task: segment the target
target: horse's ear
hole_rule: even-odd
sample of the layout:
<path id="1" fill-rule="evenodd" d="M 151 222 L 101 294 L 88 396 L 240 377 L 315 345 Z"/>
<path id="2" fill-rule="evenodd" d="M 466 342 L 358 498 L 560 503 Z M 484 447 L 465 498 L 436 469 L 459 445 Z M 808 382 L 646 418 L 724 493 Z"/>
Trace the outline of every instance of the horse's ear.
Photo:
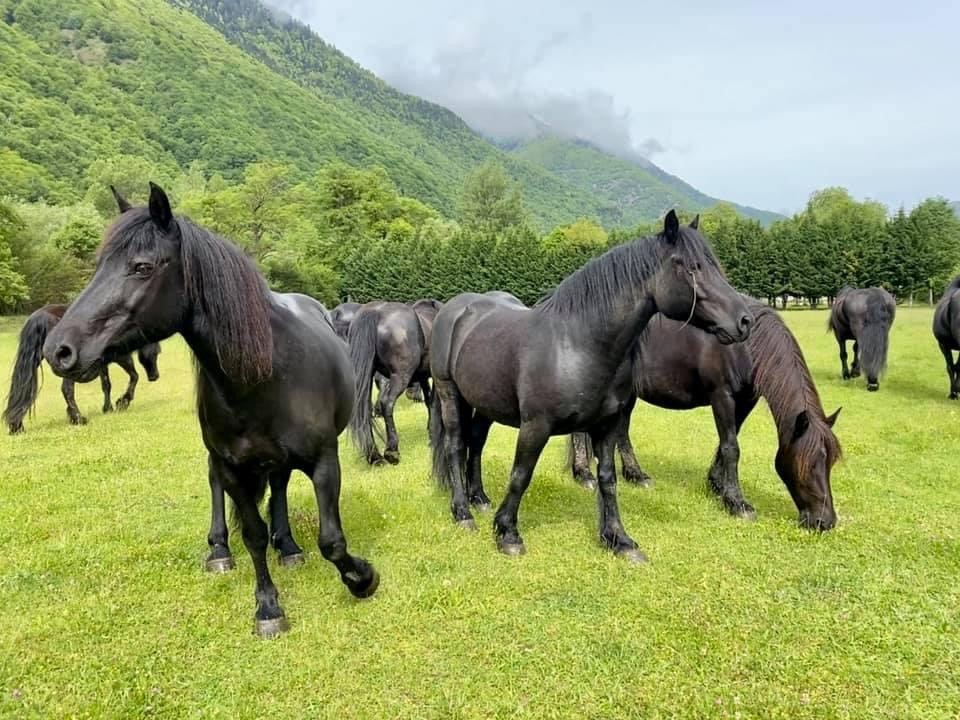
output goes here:
<path id="1" fill-rule="evenodd" d="M 700 217 L 699 213 L 698 213 L 689 225 L 690 228 L 694 229 L 698 229 Z"/>
<path id="2" fill-rule="evenodd" d="M 679 233 L 679 221 L 674 209 L 670 209 L 665 218 L 664 225 L 664 234 L 667 240 L 671 243 L 675 242 Z"/>
<path id="3" fill-rule="evenodd" d="M 110 189 L 117 203 L 119 211 L 121 214 L 132 209 L 132 205 L 117 191 L 113 185 L 109 185 Z"/>
<path id="4" fill-rule="evenodd" d="M 149 182 L 150 192 L 148 205 L 152 220 L 163 230 L 168 230 L 173 220 L 173 215 L 168 197 L 162 189 L 152 182 Z"/>
<path id="5" fill-rule="evenodd" d="M 838 407 L 838 409 L 831 415 L 826 418 L 827 424 L 832 428 L 834 425 L 843 407 Z"/>
<path id="6" fill-rule="evenodd" d="M 800 439 L 809 427 L 809 418 L 806 410 L 803 410 L 796 416 L 792 440 L 794 442 Z"/>

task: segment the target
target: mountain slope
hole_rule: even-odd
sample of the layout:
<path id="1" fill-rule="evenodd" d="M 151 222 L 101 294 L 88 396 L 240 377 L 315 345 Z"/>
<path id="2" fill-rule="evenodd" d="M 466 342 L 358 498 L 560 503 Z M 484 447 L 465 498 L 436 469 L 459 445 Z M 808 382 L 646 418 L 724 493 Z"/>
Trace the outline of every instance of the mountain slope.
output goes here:
<path id="1" fill-rule="evenodd" d="M 533 140 L 516 145 L 510 150 L 513 155 L 547 170 L 585 191 L 589 192 L 616 207 L 626 225 L 657 217 L 672 206 L 691 211 L 702 210 L 722 201 L 705 194 L 650 162 L 638 157 L 632 161 L 612 155 L 583 140 L 562 138 L 546 132 Z M 756 219 L 765 225 L 783 217 L 775 213 L 730 203 L 742 214 Z"/>

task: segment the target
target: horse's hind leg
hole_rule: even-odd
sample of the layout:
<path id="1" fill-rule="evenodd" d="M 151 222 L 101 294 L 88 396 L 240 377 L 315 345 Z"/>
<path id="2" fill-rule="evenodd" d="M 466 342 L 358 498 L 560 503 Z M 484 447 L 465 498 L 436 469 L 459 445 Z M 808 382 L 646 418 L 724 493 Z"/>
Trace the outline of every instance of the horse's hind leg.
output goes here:
<path id="1" fill-rule="evenodd" d="M 842 379 L 847 380 L 851 378 L 848 366 L 848 354 L 846 348 L 846 341 L 837 335 L 837 340 L 839 347 L 839 353 L 842 369 Z"/>
<path id="2" fill-rule="evenodd" d="M 850 369 L 850 378 L 858 378 L 861 374 L 859 358 L 859 343 L 854 339 L 853 346 L 853 356 L 854 354 L 853 362 Z"/>
<path id="3" fill-rule="evenodd" d="M 494 527 L 499 550 L 508 555 L 518 555 L 525 553 L 525 547 L 517 526 L 519 506 L 532 478 L 532 474 L 538 460 L 550 436 L 550 428 L 546 421 L 539 419 L 522 421 L 519 431 L 514 459 L 507 493 L 495 516 Z"/>
<path id="4" fill-rule="evenodd" d="M 268 502 L 271 528 L 270 532 L 271 544 L 278 552 L 280 563 L 285 566 L 292 566 L 301 564 L 306 560 L 302 548 L 294 541 L 289 521 L 289 515 L 287 501 L 287 488 L 291 473 L 287 470 L 271 473 L 269 479 L 270 497 Z"/>
<path id="5" fill-rule="evenodd" d="M 212 472 L 216 472 L 224 489 L 234 502 L 240 522 L 242 537 L 253 562 L 256 580 L 255 594 L 257 605 L 255 616 L 255 630 L 261 637 L 270 637 L 288 630 L 289 626 L 279 602 L 279 595 L 268 570 L 266 554 L 269 543 L 268 527 L 260 515 L 257 505 L 259 483 L 266 484 L 266 480 L 251 476 L 241 476 L 231 467 L 219 460 L 212 459 Z"/>
<path id="6" fill-rule="evenodd" d="M 385 393 L 380 399 L 386 430 L 386 444 L 383 456 L 390 464 L 398 464 L 400 459 L 398 436 L 394 419 L 394 410 L 397 399 L 405 390 L 411 381 L 414 373 L 413 369 L 392 373 Z"/>
<path id="7" fill-rule="evenodd" d="M 70 423 L 74 425 L 85 425 L 88 421 L 80 412 L 75 399 L 75 382 L 65 378 L 62 383 L 61 390 L 67 406 L 67 414 Z"/>
<path id="8" fill-rule="evenodd" d="M 466 455 L 465 438 L 465 429 L 469 427 L 471 409 L 466 407 L 454 383 L 448 380 L 441 381 L 436 379 L 433 390 L 437 395 L 440 405 L 441 421 L 443 428 L 443 451 L 450 476 L 449 481 L 451 492 L 451 511 L 455 522 L 462 527 L 475 531 L 476 525 L 471 513 L 467 497 L 466 482 L 464 471 Z"/>
<path id="9" fill-rule="evenodd" d="M 129 384 L 124 394 L 116 401 L 116 407 L 118 411 L 124 411 L 129 407 L 134 398 L 139 376 L 134 363 L 132 355 L 118 358 L 116 361 L 127 374 L 129 378 Z"/>
<path id="10" fill-rule="evenodd" d="M 389 384 L 389 379 L 377 371 L 374 376 L 374 382 L 378 391 L 377 401 L 373 404 L 373 417 L 383 417 L 383 398 Z"/>
<path id="11" fill-rule="evenodd" d="M 636 543 L 627 533 L 622 523 L 617 500 L 616 487 L 617 482 L 615 460 L 616 438 L 616 418 L 608 426 L 595 428 L 591 433 L 598 460 L 598 479 L 599 533 L 602 544 L 611 550 L 618 556 L 633 562 L 642 562 L 647 559 L 639 549 Z"/>
<path id="12" fill-rule="evenodd" d="M 225 515 L 224 491 L 219 474 L 211 457 L 208 461 L 208 472 L 211 497 L 211 521 L 207 541 L 210 551 L 205 562 L 205 569 L 210 572 L 225 572 L 231 570 L 235 567 L 235 562 L 228 544 L 228 532 Z"/>
<path id="13" fill-rule="evenodd" d="M 584 432 L 576 432 L 569 435 L 571 470 L 575 479 L 583 488 L 591 491 L 596 489 L 596 480 L 591 470 L 591 463 L 593 459 L 593 449 L 588 434 Z"/>
<path id="14" fill-rule="evenodd" d="M 738 442 L 738 434 L 739 428 L 752 406 L 739 409 L 735 399 L 729 391 L 719 390 L 710 398 L 719 439 L 719 445 L 708 478 L 711 489 L 721 500 L 729 513 L 735 516 L 747 519 L 756 519 L 756 513 L 753 507 L 744 499 L 739 481 L 738 468 L 740 453 Z"/>
<path id="15" fill-rule="evenodd" d="M 105 364 L 100 374 L 101 386 L 104 398 L 102 412 L 105 413 L 109 413 L 113 411 L 113 405 L 111 401 L 111 395 L 112 387 L 109 372 L 109 366 Z"/>
<path id="16" fill-rule="evenodd" d="M 480 511 L 485 511 L 490 508 L 491 502 L 484 490 L 482 482 L 482 454 L 493 421 L 474 412 L 470 425 L 470 433 L 467 460 L 467 491 L 470 503 Z"/>
<path id="17" fill-rule="evenodd" d="M 960 379 L 957 364 L 954 363 L 952 350 L 942 342 L 938 344 L 946 362 L 946 367 L 950 386 L 949 399 L 954 400 L 958 399 L 958 392 L 960 392 Z M 957 362 L 960 363 L 960 357 Z"/>
<path id="18" fill-rule="evenodd" d="M 633 398 L 623 409 L 614 431 L 616 445 L 619 449 L 622 464 L 624 481 L 643 487 L 648 487 L 652 485 L 652 480 L 639 465 L 629 434 L 629 429 L 632 412 L 636 404 L 636 398 Z"/>
<path id="19" fill-rule="evenodd" d="M 323 557 L 334 565 L 340 573 L 342 581 L 356 598 L 366 598 L 374 594 L 379 584 L 379 576 L 374 567 L 361 557 L 350 555 L 347 551 L 347 543 L 343 532 L 339 511 L 339 503 L 341 475 L 336 437 L 322 450 L 312 476 L 319 514 L 319 527 L 318 545 Z"/>

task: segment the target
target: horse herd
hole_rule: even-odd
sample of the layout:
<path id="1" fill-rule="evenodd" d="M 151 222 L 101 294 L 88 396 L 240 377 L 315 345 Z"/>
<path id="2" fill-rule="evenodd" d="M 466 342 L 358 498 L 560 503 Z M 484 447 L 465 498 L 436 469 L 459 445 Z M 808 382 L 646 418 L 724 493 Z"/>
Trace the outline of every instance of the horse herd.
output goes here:
<path id="1" fill-rule="evenodd" d="M 434 477 L 450 492 L 453 521 L 475 530 L 474 512 L 490 509 L 481 474 L 483 448 L 493 422 L 519 429 L 506 495 L 492 520 L 497 547 L 508 556 L 525 553 L 517 515 L 538 459 L 551 435 L 570 435 L 570 470 L 581 485 L 597 493 L 601 545 L 629 561 L 645 559 L 622 523 L 617 500 L 615 454 L 619 452 L 626 481 L 648 485 L 629 438 L 630 415 L 637 399 L 674 410 L 711 406 L 720 440 L 707 480 L 727 511 L 742 518 L 756 515 L 738 483 L 738 431 L 762 396 L 773 415 L 780 439 L 774 465 L 797 507 L 801 526 L 825 532 L 836 524 L 829 474 L 842 451 L 832 429 L 839 411 L 826 415 L 798 343 L 775 311 L 730 287 L 696 220 L 684 227 L 670 210 L 660 233 L 613 248 L 576 271 L 530 308 L 507 292 L 464 293 L 446 301 L 346 303 L 329 312 L 310 296 L 272 292 L 252 261 L 234 244 L 172 213 L 166 193 L 151 182 L 148 206 L 135 208 L 114 191 L 120 213 L 107 231 L 92 280 L 69 307 L 45 307 L 32 315 L 23 328 L 4 420 L 12 434 L 19 432 L 37 393 L 36 372 L 43 358 L 62 379 L 71 423 L 85 422 L 73 398 L 73 383 L 102 378 L 105 413 L 111 409 L 108 364 L 117 362 L 131 375 L 130 387 L 115 406 L 122 411 L 132 401 L 137 379 L 132 352 L 155 381 L 160 341 L 179 332 L 196 357 L 198 417 L 206 450 L 212 511 L 206 568 L 218 572 L 234 567 L 225 516 L 225 494 L 233 501 L 244 543 L 255 566 L 255 632 L 265 637 L 289 628 L 265 559 L 271 544 L 285 565 L 304 561 L 289 525 L 286 490 L 293 469 L 311 478 L 320 515 L 318 546 L 354 597 L 370 597 L 379 585 L 379 574 L 369 562 L 348 552 L 339 514 L 340 470 L 337 439 L 348 426 L 357 448 L 371 465 L 400 462 L 400 445 L 393 413 L 400 394 L 415 391 L 426 402 Z M 868 390 L 877 390 L 896 304 L 883 289 L 842 289 L 833 305 L 830 323 L 839 344 L 844 379 L 866 373 Z M 960 393 L 960 365 L 951 356 L 960 346 L 960 276 L 952 282 L 936 311 L 934 330 L 947 361 L 951 399 Z M 378 413 L 387 428 L 382 455 L 373 431 Z M 269 487 L 269 527 L 257 507 Z M 853 340 L 854 361 L 847 367 L 846 340 Z"/>

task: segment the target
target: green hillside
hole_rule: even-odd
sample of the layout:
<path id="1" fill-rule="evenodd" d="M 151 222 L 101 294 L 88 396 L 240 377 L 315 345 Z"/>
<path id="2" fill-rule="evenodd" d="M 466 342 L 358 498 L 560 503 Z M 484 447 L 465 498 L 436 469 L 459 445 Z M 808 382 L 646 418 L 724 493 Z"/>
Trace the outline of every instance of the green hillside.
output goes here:
<path id="1" fill-rule="evenodd" d="M 402 191 L 455 215 L 457 194 L 467 173 L 486 157 L 499 157 L 523 187 L 528 206 L 539 224 L 546 227 L 583 215 L 597 215 L 614 222 L 597 199 L 540 169 L 510 157 L 476 135 L 448 110 L 396 92 L 298 25 L 281 30 L 255 3 L 190 1 L 190 8 L 229 31 L 231 22 L 250 29 L 259 44 L 234 34 L 237 45 L 226 42 L 223 34 L 187 10 L 159 0 L 132 3 L 109 0 L 65 0 L 56 4 L 37 0 L 1 0 L 0 5 L 0 154 L 3 169 L 0 193 L 70 200 L 82 195 L 83 172 L 95 159 L 120 153 L 142 155 L 171 169 L 197 160 L 233 179 L 249 161 L 269 159 L 292 163 L 306 174 L 332 159 L 384 166 Z"/>
<path id="2" fill-rule="evenodd" d="M 658 216 L 674 205 L 684 210 L 695 211 L 715 205 L 721 201 L 697 190 L 685 182 L 649 162 L 625 160 L 599 149 L 585 141 L 567 139 L 545 134 L 531 141 L 517 145 L 511 151 L 514 156 L 545 169 L 613 206 L 627 226 Z M 742 214 L 768 224 L 782 217 L 778 214 L 731 203 Z"/>

